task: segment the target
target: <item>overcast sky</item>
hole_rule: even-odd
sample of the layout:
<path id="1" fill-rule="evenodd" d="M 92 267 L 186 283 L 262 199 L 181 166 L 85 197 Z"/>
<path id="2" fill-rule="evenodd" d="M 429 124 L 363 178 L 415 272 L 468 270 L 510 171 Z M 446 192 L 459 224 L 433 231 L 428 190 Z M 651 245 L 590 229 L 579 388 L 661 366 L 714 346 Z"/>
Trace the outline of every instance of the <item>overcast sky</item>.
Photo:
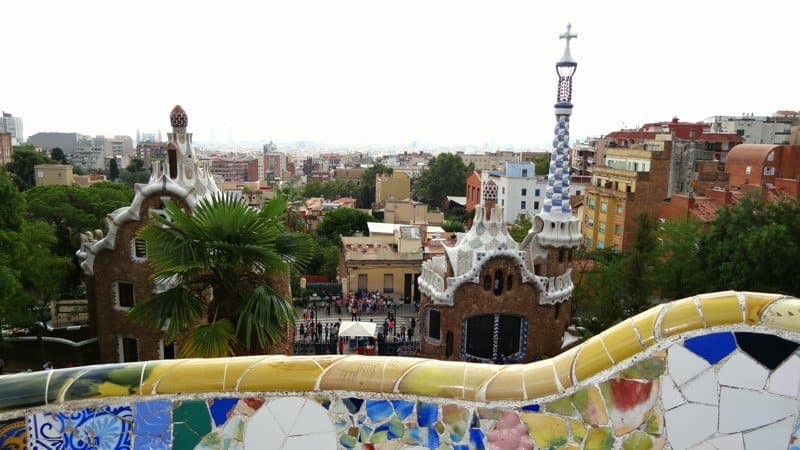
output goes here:
<path id="1" fill-rule="evenodd" d="M 217 140 L 227 140 L 229 129 L 235 139 L 312 140 L 333 143 L 447 143 L 545 144 L 551 140 L 556 83 L 554 67 L 564 48 L 558 36 L 570 21 L 579 38 L 572 42 L 572 54 L 579 64 L 574 83 L 572 137 L 579 138 L 673 117 L 694 121 L 716 114 L 769 113 L 779 109 L 800 109 L 797 20 L 800 15 L 800 2 L 783 0 L 748 3 L 746 7 L 727 1 L 618 2 L 596 1 L 363 1 L 198 2 L 156 1 L 24 1 L 2 1 L 3 60 L 0 64 L 0 108 L 24 119 L 25 136 L 41 131 L 75 131 L 94 134 L 132 134 L 169 128 L 168 115 L 174 103 L 184 105 L 196 140 L 207 140 L 213 127 Z"/>

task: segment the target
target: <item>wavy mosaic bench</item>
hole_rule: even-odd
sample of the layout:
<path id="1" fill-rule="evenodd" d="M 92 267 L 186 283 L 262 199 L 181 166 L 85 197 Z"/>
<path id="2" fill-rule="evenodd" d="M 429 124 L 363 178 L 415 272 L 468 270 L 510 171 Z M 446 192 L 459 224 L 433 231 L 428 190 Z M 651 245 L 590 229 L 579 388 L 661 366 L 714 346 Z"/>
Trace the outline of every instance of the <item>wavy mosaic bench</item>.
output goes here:
<path id="1" fill-rule="evenodd" d="M 291 357 L 275 356 L 174 360 L 92 366 L 0 377 L 0 448 L 63 449 L 331 449 L 335 448 L 382 449 L 422 448 L 441 449 L 657 449 L 661 448 L 748 449 L 796 448 L 800 375 L 800 300 L 771 294 L 720 292 L 660 305 L 621 323 L 556 358 L 523 365 L 494 366 L 408 358 L 343 356 Z"/>

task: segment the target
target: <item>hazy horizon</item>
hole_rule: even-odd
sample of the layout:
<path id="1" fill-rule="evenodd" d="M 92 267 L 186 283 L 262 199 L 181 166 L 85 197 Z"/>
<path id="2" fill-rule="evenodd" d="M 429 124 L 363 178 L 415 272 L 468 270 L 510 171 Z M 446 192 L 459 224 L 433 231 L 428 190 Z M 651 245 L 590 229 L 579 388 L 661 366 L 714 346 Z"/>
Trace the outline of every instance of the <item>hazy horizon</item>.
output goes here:
<path id="1" fill-rule="evenodd" d="M 712 115 L 770 114 L 779 109 L 800 109 L 794 74 L 799 64 L 790 52 L 799 4 L 770 1 L 749 9 L 681 0 L 658 12 L 635 2 L 579 2 L 544 5 L 520 1 L 484 3 L 451 1 L 390 3 L 361 1 L 339 2 L 306 1 L 258 4 L 239 2 L 209 5 L 186 2 L 70 3 L 37 0 L 3 4 L 7 35 L 15 38 L 4 54 L 8 68 L 0 85 L 0 109 L 23 118 L 25 137 L 44 130 L 105 135 L 168 132 L 168 113 L 176 103 L 185 107 L 196 140 L 233 141 L 316 142 L 331 146 L 385 145 L 477 146 L 546 148 L 552 138 L 556 77 L 554 66 L 564 47 L 558 36 L 570 21 L 579 37 L 570 46 L 579 65 L 575 76 L 571 136 L 573 140 L 677 116 L 686 121 L 700 121 Z"/>

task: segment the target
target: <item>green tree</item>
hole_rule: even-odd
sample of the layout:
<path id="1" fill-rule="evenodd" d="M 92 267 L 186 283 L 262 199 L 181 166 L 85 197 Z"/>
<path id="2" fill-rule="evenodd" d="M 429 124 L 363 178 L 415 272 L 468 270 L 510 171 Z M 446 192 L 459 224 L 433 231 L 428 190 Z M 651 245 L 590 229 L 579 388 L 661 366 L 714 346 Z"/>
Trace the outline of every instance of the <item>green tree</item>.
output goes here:
<path id="1" fill-rule="evenodd" d="M 21 191 L 35 186 L 35 176 L 34 169 L 35 165 L 50 163 L 52 162 L 47 156 L 39 152 L 31 145 L 14 146 L 12 156 L 12 162 L 7 164 L 6 169 L 14 174 L 14 182 Z"/>
<path id="2" fill-rule="evenodd" d="M 109 180 L 114 181 L 118 180 L 120 175 L 120 173 L 116 158 L 112 158 L 109 165 Z"/>
<path id="3" fill-rule="evenodd" d="M 729 289 L 777 292 L 793 295 L 800 295 L 800 226 L 800 204 L 794 200 L 785 200 L 769 203 L 756 191 L 742 198 L 735 206 L 720 209 L 704 235 L 701 244 L 701 256 L 708 271 L 708 278 L 713 289 Z"/>
<path id="4" fill-rule="evenodd" d="M 534 156 L 533 160 L 535 167 L 535 175 L 547 175 L 549 171 L 551 156 L 548 154 L 542 155 Z"/>
<path id="5" fill-rule="evenodd" d="M 528 234 L 532 226 L 532 223 L 528 214 L 521 214 L 516 221 L 512 226 L 508 228 L 509 233 L 516 242 L 521 243 L 525 238 Z"/>
<path id="6" fill-rule="evenodd" d="M 133 157 L 125 170 L 120 171 L 119 181 L 132 187 L 138 183 L 146 183 L 149 181 L 150 171 L 145 167 L 143 158 Z"/>
<path id="7" fill-rule="evenodd" d="M 431 159 L 428 166 L 414 186 L 414 194 L 418 200 L 422 201 L 435 208 L 440 207 L 443 197 L 447 195 L 464 196 L 466 189 L 466 177 L 475 170 L 473 164 L 466 165 L 458 154 L 443 153 Z"/>
<path id="8" fill-rule="evenodd" d="M 658 243 L 655 222 L 649 214 L 643 212 L 638 216 L 634 240 L 629 251 L 623 258 L 623 271 L 619 274 L 623 280 L 625 291 L 623 297 L 626 312 L 632 315 L 641 311 L 650 306 L 654 297 L 654 271 L 656 260 L 656 250 Z"/>
<path id="9" fill-rule="evenodd" d="M 258 212 L 229 196 L 219 196 L 212 200 L 202 200 L 192 214 L 186 212 L 169 201 L 165 208 L 170 220 L 155 216 L 156 223 L 144 227 L 140 234 L 146 244 L 155 282 L 170 287 L 134 307 L 131 312 L 136 319 L 157 329 L 166 329 L 167 342 L 182 336 L 182 356 L 209 357 L 266 352 L 283 338 L 288 327 L 294 325 L 295 311 L 291 303 L 266 281 L 289 276 L 291 272 L 301 269 L 311 256 L 311 242 L 307 234 L 289 232 L 284 225 L 285 197 L 274 198 Z"/>
<path id="10" fill-rule="evenodd" d="M 362 177 L 362 181 L 359 192 L 357 206 L 363 209 L 371 209 L 375 201 L 376 181 L 376 177 L 379 175 L 390 175 L 394 172 L 392 168 L 382 164 L 376 164 L 366 169 Z"/>
<path id="11" fill-rule="evenodd" d="M 442 223 L 441 227 L 447 232 L 464 232 L 465 230 L 464 224 L 459 221 L 454 219 L 449 219 L 451 220 L 446 220 Z"/>
<path id="12" fill-rule="evenodd" d="M 357 209 L 349 208 L 339 208 L 327 212 L 316 230 L 317 234 L 333 242 L 338 242 L 340 236 L 352 236 L 355 232 L 360 231 L 366 235 L 368 231 L 367 223 L 373 220 L 372 216 Z"/>
<path id="13" fill-rule="evenodd" d="M 62 149 L 58 147 L 56 147 L 51 150 L 50 157 L 55 163 L 62 164 L 67 164 L 67 160 L 65 155 Z"/>
<path id="14" fill-rule="evenodd" d="M 657 233 L 658 239 L 655 279 L 661 297 L 671 299 L 687 297 L 707 291 L 709 287 L 706 270 L 700 256 L 700 245 L 704 226 L 696 219 L 690 217 L 679 219 L 669 220 L 659 226 Z"/>

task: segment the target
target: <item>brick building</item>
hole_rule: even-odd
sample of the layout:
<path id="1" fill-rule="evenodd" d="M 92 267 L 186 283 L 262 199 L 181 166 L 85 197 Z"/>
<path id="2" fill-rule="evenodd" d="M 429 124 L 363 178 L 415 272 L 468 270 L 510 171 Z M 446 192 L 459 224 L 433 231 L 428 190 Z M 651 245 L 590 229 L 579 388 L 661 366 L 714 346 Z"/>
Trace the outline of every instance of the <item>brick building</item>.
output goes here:
<path id="1" fill-rule="evenodd" d="M 468 212 L 473 210 L 475 206 L 481 203 L 481 177 L 480 172 L 474 171 L 467 176 L 466 185 L 466 201 L 465 210 Z"/>
<path id="2" fill-rule="evenodd" d="M 533 219 L 533 226 L 521 245 L 515 242 L 506 228 L 502 206 L 495 206 L 487 219 L 482 205 L 476 205 L 474 222 L 468 233 L 462 235 L 454 245 L 445 245 L 445 254 L 434 257 L 422 264 L 419 286 L 422 295 L 419 313 L 422 355 L 430 358 L 486 362 L 495 361 L 504 362 L 531 361 L 538 357 L 558 354 L 568 345 L 565 332 L 570 320 L 572 291 L 571 266 L 574 251 L 580 243 L 579 220 L 573 216 L 571 207 L 568 147 L 572 80 L 577 64 L 570 55 L 569 40 L 575 37 L 568 28 L 563 36 L 567 43 L 563 57 L 556 65 L 559 76 L 559 88 L 555 108 L 557 124 L 543 208 Z M 483 197 L 487 203 L 487 191 Z"/>
<path id="3" fill-rule="evenodd" d="M 731 187 L 740 187 L 746 185 L 774 185 L 778 179 L 797 180 L 800 175 L 800 146 L 793 145 L 743 144 L 733 148 L 729 154 L 726 169 L 730 176 L 729 182 Z"/>
<path id="4" fill-rule="evenodd" d="M 607 148 L 606 165 L 594 167 L 591 185 L 586 188 L 583 222 L 581 229 L 585 237 L 584 244 L 591 249 L 612 248 L 617 251 L 624 250 L 633 240 L 639 215 L 643 212 L 654 214 L 667 196 L 672 141 L 649 141 L 624 148 Z"/>
<path id="5" fill-rule="evenodd" d="M 149 184 L 137 186 L 136 193 L 130 205 L 110 213 L 107 219 L 107 231 L 104 236 L 99 230 L 82 234 L 82 246 L 77 254 L 86 282 L 91 326 L 97 334 L 101 363 L 170 358 L 175 357 L 180 343 L 164 342 L 162 333 L 132 320 L 127 311 L 137 303 L 168 287 L 155 285 L 151 278 L 153 272 L 147 260 L 147 249 L 135 235 L 139 229 L 152 222 L 151 213 L 162 214 L 165 201 L 171 201 L 190 211 L 201 199 L 209 199 L 220 191 L 210 173 L 207 161 L 198 161 L 192 142 L 192 134 L 186 131 L 188 120 L 184 110 L 176 105 L 170 116 L 173 132 L 169 133 L 165 161 L 154 164 Z M 284 296 L 290 295 L 287 278 L 267 281 Z"/>

